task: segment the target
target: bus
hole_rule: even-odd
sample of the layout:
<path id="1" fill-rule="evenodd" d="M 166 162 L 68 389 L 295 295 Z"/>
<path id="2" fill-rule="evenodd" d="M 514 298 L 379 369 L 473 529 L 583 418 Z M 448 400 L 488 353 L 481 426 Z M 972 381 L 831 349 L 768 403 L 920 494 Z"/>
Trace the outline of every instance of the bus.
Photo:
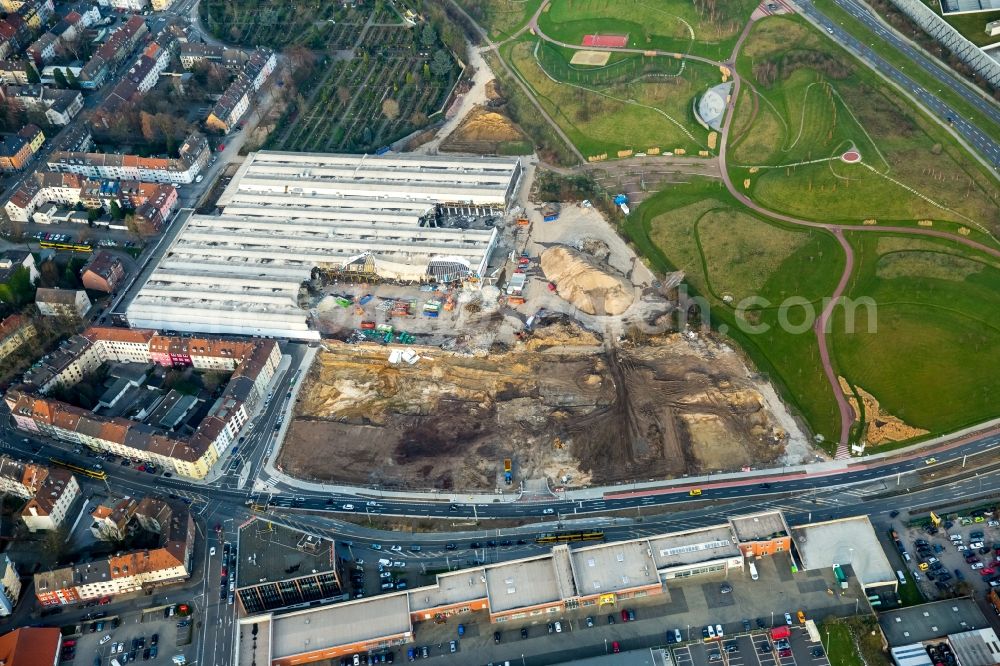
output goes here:
<path id="1" fill-rule="evenodd" d="M 40 247 L 48 249 L 65 250 L 84 253 L 90 253 L 94 250 L 90 245 L 79 243 L 56 242 L 43 240 L 39 242 Z"/>
<path id="2" fill-rule="evenodd" d="M 604 532 L 599 530 L 582 530 L 578 531 L 568 531 L 545 533 L 540 534 L 534 541 L 539 544 L 552 544 L 585 541 L 602 541 L 606 538 Z"/>
<path id="3" fill-rule="evenodd" d="M 77 473 L 99 480 L 107 480 L 107 474 L 102 470 L 95 470 L 86 468 L 52 457 L 48 460 L 54 464 Z"/>

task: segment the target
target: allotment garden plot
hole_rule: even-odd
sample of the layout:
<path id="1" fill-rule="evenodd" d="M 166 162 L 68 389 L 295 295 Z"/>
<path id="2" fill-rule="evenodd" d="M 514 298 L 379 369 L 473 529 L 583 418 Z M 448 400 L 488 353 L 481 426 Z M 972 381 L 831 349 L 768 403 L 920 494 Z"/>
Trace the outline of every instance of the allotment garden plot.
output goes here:
<path id="1" fill-rule="evenodd" d="M 304 86 L 301 94 L 289 107 L 269 138 L 265 147 L 276 150 L 326 152 L 358 152 L 376 149 L 408 134 L 428 122 L 428 117 L 440 109 L 454 84 L 459 69 L 453 65 L 447 74 L 434 73 L 418 51 L 419 31 L 403 26 L 374 25 L 367 28 L 362 44 L 352 59 L 334 61 L 319 76 L 314 87 Z"/>

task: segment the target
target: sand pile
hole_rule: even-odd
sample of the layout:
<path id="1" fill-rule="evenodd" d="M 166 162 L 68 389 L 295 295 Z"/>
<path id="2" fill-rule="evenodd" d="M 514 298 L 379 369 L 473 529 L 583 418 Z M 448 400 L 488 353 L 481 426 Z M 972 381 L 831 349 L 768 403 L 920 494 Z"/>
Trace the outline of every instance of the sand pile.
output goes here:
<path id="1" fill-rule="evenodd" d="M 618 315 L 628 309 L 634 301 L 634 290 L 625 278 L 597 265 L 595 261 L 586 255 L 564 246 L 553 246 L 541 253 L 541 267 L 546 278 L 556 284 L 558 294 L 583 312 L 592 315 Z"/>
<path id="2" fill-rule="evenodd" d="M 928 433 L 929 431 L 909 425 L 900 419 L 884 411 L 874 396 L 858 386 L 854 387 L 862 399 L 866 424 L 862 438 L 867 444 L 875 446 L 891 442 L 905 441 Z M 850 386 L 844 377 L 838 377 L 841 387 L 848 399 L 856 415 L 860 414 L 856 398 L 853 394 Z"/>

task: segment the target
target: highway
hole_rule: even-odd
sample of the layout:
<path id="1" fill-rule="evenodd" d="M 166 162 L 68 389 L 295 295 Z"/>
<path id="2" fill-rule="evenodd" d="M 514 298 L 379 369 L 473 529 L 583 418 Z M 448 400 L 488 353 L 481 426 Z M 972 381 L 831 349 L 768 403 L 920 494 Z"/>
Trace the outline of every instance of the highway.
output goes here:
<path id="1" fill-rule="evenodd" d="M 934 91 L 924 88 L 873 50 L 867 43 L 858 40 L 846 31 L 840 24 L 821 13 L 810 0 L 796 0 L 804 15 L 814 23 L 824 28 L 838 42 L 857 54 L 879 72 L 901 87 L 919 101 L 923 107 L 951 126 L 967 143 L 990 163 L 995 171 L 1000 167 L 1000 135 L 996 132 L 1000 124 L 1000 108 L 958 79 L 958 75 L 926 55 L 884 24 L 856 0 L 833 0 L 844 10 L 860 21 L 874 33 L 874 37 L 905 55 L 912 63 L 934 77 L 941 85 L 949 88 L 982 114 L 982 118 L 965 118 L 938 98 Z"/>

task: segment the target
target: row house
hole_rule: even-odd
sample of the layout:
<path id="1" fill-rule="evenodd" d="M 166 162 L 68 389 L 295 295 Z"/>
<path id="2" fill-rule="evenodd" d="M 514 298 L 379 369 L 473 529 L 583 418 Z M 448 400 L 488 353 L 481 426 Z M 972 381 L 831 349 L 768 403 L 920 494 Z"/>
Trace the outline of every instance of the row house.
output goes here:
<path id="1" fill-rule="evenodd" d="M 82 70 L 79 79 L 82 89 L 97 89 L 105 83 L 109 74 L 129 55 L 139 42 L 149 31 L 142 16 L 133 16 L 123 25 L 114 31 L 108 39 L 95 53 Z"/>
<path id="2" fill-rule="evenodd" d="M 19 187 L 4 206 L 5 212 L 12 221 L 27 222 L 38 207 L 42 204 L 48 202 L 53 202 L 68 206 L 75 206 L 80 200 L 80 195 L 83 179 L 75 174 L 46 171 L 36 172 Z"/>
<path id="3" fill-rule="evenodd" d="M 81 444 L 93 449 L 154 464 L 191 478 L 203 478 L 235 439 L 267 392 L 281 358 L 280 348 L 274 340 L 240 341 L 162 336 L 148 331 L 91 327 L 83 335 L 75 336 L 25 374 L 23 388 L 9 390 L 5 397 L 15 423 L 19 429 Z M 232 371 L 233 375 L 216 405 L 189 439 L 181 439 L 161 434 L 149 426 L 120 418 L 107 418 L 42 396 L 56 386 L 69 386 L 108 360 L 154 363 L 169 366 L 192 366 L 199 369 Z M 42 395 L 27 394 L 26 389 L 38 390 Z"/>
<path id="4" fill-rule="evenodd" d="M 194 521 L 188 509 L 179 502 L 172 502 L 156 497 L 146 497 L 135 506 L 130 519 L 139 528 L 157 536 L 158 547 L 114 555 L 104 559 L 36 574 L 34 578 L 36 597 L 43 606 L 50 607 L 140 591 L 151 592 L 161 585 L 187 580 L 191 575 L 195 533 Z"/>
<path id="5" fill-rule="evenodd" d="M 207 163 L 210 153 L 207 141 L 202 135 L 194 133 L 181 145 L 178 158 L 146 158 L 137 156 L 99 153 L 81 153 L 61 151 L 53 152 L 48 159 L 48 168 L 56 172 L 69 173 L 99 179 L 133 180 L 157 183 L 184 184 L 193 182 Z"/>
<path id="6" fill-rule="evenodd" d="M 275 53 L 270 50 L 262 49 L 254 52 L 250 57 L 239 74 L 214 106 L 205 122 L 206 127 L 226 133 L 232 131 L 248 111 L 254 94 L 259 91 L 275 68 L 277 61 Z"/>
<path id="7" fill-rule="evenodd" d="M 98 4 L 102 6 L 109 7 L 124 11 L 137 12 L 141 12 L 149 7 L 149 0 L 98 0 Z"/>

